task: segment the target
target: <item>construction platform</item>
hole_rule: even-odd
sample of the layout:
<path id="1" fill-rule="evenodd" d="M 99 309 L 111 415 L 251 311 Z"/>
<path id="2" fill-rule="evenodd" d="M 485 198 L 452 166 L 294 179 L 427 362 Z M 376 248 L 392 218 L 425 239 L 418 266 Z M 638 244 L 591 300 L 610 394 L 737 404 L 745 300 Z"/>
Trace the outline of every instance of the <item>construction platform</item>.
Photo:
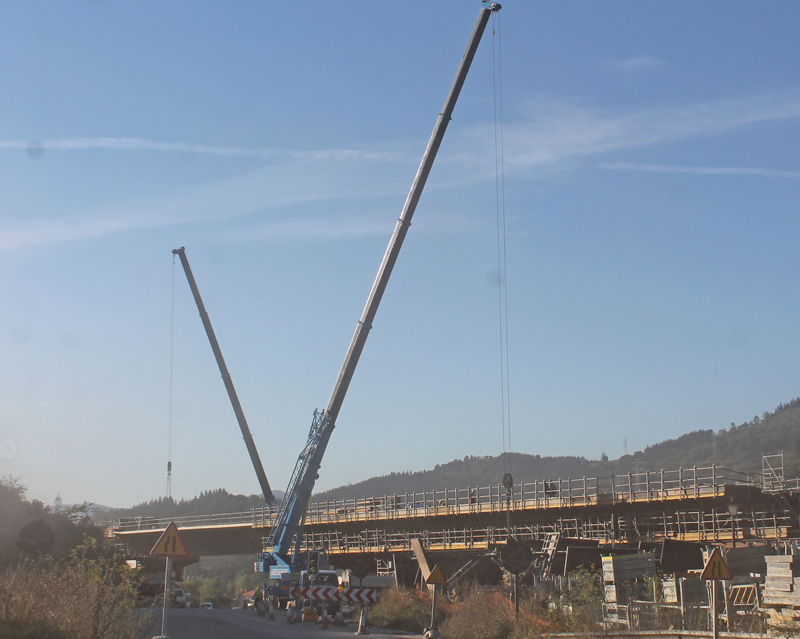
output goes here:
<path id="1" fill-rule="evenodd" d="M 544 480 L 514 484 L 509 491 L 504 486 L 470 487 L 310 503 L 305 520 L 304 549 L 323 549 L 331 556 L 361 554 L 381 555 L 411 551 L 411 539 L 420 538 L 428 551 L 463 553 L 489 550 L 514 538 L 521 540 L 543 540 L 554 531 L 565 537 L 596 540 L 600 544 L 671 540 L 723 543 L 730 540 L 783 540 L 800 534 L 800 481 L 760 475 L 746 475 L 715 465 L 672 470 L 644 471 L 599 478 Z M 168 519 L 130 518 L 107 524 L 108 535 L 117 539 L 131 555 L 146 554 L 169 523 L 175 520 L 190 551 L 197 556 L 258 553 L 277 513 L 265 507 L 243 512 Z"/>

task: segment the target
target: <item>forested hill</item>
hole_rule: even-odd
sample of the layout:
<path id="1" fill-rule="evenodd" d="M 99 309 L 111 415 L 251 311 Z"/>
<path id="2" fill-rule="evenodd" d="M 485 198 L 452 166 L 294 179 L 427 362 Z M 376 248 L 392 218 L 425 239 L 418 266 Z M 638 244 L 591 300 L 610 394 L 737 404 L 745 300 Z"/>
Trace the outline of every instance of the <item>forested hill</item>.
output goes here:
<path id="1" fill-rule="evenodd" d="M 163 497 L 138 504 L 130 508 L 118 509 L 110 509 L 96 516 L 100 519 L 114 519 L 138 516 L 147 516 L 159 518 L 180 517 L 197 515 L 221 513 L 244 512 L 263 505 L 264 501 L 261 495 L 244 495 L 228 493 L 224 488 L 202 492 L 192 499 L 175 500 L 171 498 Z M 275 495 L 279 500 L 282 495 L 279 493 Z"/>
<path id="2" fill-rule="evenodd" d="M 439 465 L 431 470 L 415 472 L 395 472 L 315 494 L 314 500 L 377 496 L 438 489 L 496 485 L 501 483 L 504 473 L 511 469 L 515 482 L 548 479 L 591 477 L 604 477 L 636 470 L 676 469 L 715 464 L 743 472 L 761 472 L 762 455 L 784 454 L 785 476 L 800 477 L 800 397 L 789 402 L 739 425 L 731 424 L 728 429 L 695 431 L 648 447 L 641 451 L 610 461 L 603 455 L 598 461 L 572 456 L 550 457 L 520 453 L 509 453 L 506 458 L 470 456 Z M 113 518 L 142 515 L 164 517 L 245 511 L 263 504 L 260 495 L 233 495 L 222 489 L 205 492 L 190 500 L 155 499 L 127 509 L 111 510 L 103 516 Z"/>
<path id="3" fill-rule="evenodd" d="M 668 440 L 651 446 L 631 456 L 632 461 L 641 463 L 648 468 L 707 463 L 714 463 L 749 472 L 761 472 L 761 456 L 784 453 L 785 475 L 789 477 L 800 477 L 800 398 L 796 398 L 785 404 L 780 404 L 773 412 L 767 411 L 760 417 L 756 416 L 750 421 L 738 425 L 731 423 L 730 427 L 716 432 L 709 430 L 696 431 L 672 440 Z"/>
<path id="4" fill-rule="evenodd" d="M 501 483 L 505 472 L 512 471 L 515 482 L 562 478 L 603 477 L 638 470 L 676 469 L 682 467 L 720 465 L 740 472 L 761 472 L 763 455 L 784 454 L 784 470 L 787 477 L 800 477 L 800 397 L 739 425 L 732 423 L 728 429 L 695 431 L 648 447 L 641 451 L 609 461 L 604 455 L 598 460 L 567 456 L 550 457 L 512 452 L 505 457 L 467 457 L 436 466 L 433 470 L 414 472 L 397 472 L 315 494 L 315 499 L 340 499 L 449 488 L 496 485 Z"/>

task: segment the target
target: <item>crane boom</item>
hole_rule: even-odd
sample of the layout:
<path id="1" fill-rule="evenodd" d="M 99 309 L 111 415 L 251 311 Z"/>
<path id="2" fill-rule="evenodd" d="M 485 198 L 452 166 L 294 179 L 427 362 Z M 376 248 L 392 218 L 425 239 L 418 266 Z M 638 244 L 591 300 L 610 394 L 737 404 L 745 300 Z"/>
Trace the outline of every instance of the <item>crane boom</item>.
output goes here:
<path id="1" fill-rule="evenodd" d="M 213 352 L 249 454 L 261 488 L 265 503 L 272 507 L 277 505 L 265 473 L 229 372 L 226 365 L 207 312 L 205 308 L 194 277 L 185 253 L 185 246 L 178 249 L 173 249 L 172 253 L 179 257 L 185 273 Z"/>
<path id="2" fill-rule="evenodd" d="M 436 156 L 481 38 L 491 13 L 500 10 L 500 4 L 484 0 L 480 14 L 477 20 L 441 113 L 440 112 L 401 214 L 398 220 L 359 321 L 326 409 L 322 411 L 315 411 L 307 442 L 297 461 L 278 515 L 267 542 L 271 549 L 270 553 L 276 562 L 287 563 L 292 542 L 297 534 L 295 549 L 299 549 L 301 538 L 300 523 L 310 498 L 327 445 L 378 308 Z"/>

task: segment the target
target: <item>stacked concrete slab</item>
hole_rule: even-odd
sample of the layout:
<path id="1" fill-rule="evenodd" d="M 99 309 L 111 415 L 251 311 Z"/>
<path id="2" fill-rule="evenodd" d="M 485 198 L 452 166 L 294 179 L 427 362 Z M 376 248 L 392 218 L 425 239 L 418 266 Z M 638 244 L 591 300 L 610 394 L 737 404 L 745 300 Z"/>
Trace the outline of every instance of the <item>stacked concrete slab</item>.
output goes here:
<path id="1" fill-rule="evenodd" d="M 656 574 L 656 563 L 655 552 L 602 556 L 602 566 L 605 603 L 603 608 L 605 620 L 612 623 L 628 625 L 629 621 L 628 608 L 629 599 L 635 598 L 635 587 L 632 592 L 631 585 Z"/>
<path id="2" fill-rule="evenodd" d="M 765 557 L 767 569 L 763 600 L 763 605 L 769 607 L 779 607 L 800 608 L 800 555 L 777 555 Z"/>
<path id="3" fill-rule="evenodd" d="M 763 594 L 763 608 L 767 611 L 770 630 L 777 633 L 792 634 L 800 628 L 800 555 L 777 555 L 765 557 L 767 568 Z"/>

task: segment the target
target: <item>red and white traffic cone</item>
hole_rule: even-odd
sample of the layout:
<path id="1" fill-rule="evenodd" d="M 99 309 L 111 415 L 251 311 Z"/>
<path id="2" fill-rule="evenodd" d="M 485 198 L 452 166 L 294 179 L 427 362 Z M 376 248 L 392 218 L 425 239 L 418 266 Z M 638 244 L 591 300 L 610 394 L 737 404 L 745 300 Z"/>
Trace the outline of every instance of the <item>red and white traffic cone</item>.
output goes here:
<path id="1" fill-rule="evenodd" d="M 363 607 L 361 610 L 358 629 L 355 635 L 369 635 L 369 633 L 366 628 L 367 628 L 367 618 L 366 607 Z"/>
<path id="2" fill-rule="evenodd" d="M 328 615 L 327 610 L 324 610 L 321 619 L 321 629 L 329 629 L 330 625 L 330 619 Z"/>

